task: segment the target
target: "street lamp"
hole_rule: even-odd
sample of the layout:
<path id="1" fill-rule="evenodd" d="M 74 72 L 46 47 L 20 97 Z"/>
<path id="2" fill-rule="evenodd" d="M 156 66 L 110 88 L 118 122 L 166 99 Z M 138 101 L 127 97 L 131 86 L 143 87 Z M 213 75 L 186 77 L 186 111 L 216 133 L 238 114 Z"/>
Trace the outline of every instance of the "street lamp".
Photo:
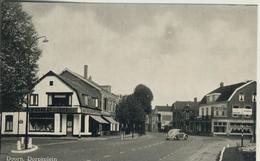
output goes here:
<path id="1" fill-rule="evenodd" d="M 25 138 L 24 142 L 25 140 L 25 149 L 28 149 L 28 128 L 29 112 L 29 104 L 30 90 L 28 90 L 27 94 L 26 109 L 26 121 Z M 49 41 L 46 36 L 39 36 L 41 37 L 36 37 L 32 42 L 30 45 L 30 48 L 28 49 L 31 49 L 33 44 L 39 40 L 39 39 L 43 38 L 45 39 L 41 42 L 46 43 Z M 28 68 L 30 64 L 30 60 L 29 55 L 27 60 L 28 62 Z M 28 71 L 28 75 L 30 71 L 29 72 L 29 67 L 27 73 Z M 29 83 L 28 81 L 27 86 Z"/>

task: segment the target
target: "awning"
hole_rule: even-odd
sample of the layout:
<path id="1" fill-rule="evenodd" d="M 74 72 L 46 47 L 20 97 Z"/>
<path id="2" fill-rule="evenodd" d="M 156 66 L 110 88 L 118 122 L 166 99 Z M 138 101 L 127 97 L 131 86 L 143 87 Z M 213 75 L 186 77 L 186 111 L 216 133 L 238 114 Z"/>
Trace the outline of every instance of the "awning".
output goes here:
<path id="1" fill-rule="evenodd" d="M 116 121 L 112 118 L 112 117 L 102 116 L 111 123 L 118 124 L 120 124 Z"/>
<path id="2" fill-rule="evenodd" d="M 109 124 L 108 122 L 104 120 L 101 116 L 96 116 L 90 115 L 93 119 L 100 123 Z"/>

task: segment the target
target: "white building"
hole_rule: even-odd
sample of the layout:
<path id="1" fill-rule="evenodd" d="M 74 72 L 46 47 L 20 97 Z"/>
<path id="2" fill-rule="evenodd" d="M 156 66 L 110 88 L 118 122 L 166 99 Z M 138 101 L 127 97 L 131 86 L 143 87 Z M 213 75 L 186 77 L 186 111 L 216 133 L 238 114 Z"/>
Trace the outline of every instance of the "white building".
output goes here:
<path id="1" fill-rule="evenodd" d="M 111 86 L 100 86 L 96 83 L 87 77 L 87 66 L 85 66 L 85 72 L 83 76 L 66 69 L 59 75 L 58 75 L 51 71 L 46 74 L 37 81 L 30 94 L 28 108 L 29 114 L 28 135 L 42 135 L 69 136 L 77 136 L 100 135 L 104 133 L 115 133 L 119 131 L 119 124 L 114 119 L 115 108 L 120 98 L 112 93 L 111 92 Z M 2 117 L 2 135 L 21 135 L 25 134 L 26 118 L 26 105 L 25 103 L 20 111 L 8 112 L 3 112 Z"/>

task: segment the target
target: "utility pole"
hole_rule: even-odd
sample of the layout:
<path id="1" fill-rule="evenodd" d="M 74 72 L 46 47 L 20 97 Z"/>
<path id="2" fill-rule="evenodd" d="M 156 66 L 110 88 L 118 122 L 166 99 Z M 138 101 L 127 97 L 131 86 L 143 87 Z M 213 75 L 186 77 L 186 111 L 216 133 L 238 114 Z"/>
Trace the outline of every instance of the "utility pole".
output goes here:
<path id="1" fill-rule="evenodd" d="M 2 103 L 2 90 L 1 92 L 2 86 L 2 78 L 1 80 L 2 70 L 0 66 L 0 153 L 1 155 L 2 135 L 2 108 L 3 110 Z M 2 45 L 1 47 L 2 41 L 2 15 L 3 17 L 2 12 L 2 10 L 3 0 L 0 0 L 0 55 L 1 53 Z"/>

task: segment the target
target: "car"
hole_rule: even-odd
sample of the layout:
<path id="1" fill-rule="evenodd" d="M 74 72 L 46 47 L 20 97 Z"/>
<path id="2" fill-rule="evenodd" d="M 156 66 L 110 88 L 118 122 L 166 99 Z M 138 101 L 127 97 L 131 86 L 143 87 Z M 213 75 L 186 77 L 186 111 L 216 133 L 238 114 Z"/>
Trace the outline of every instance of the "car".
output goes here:
<path id="1" fill-rule="evenodd" d="M 169 131 L 166 136 L 166 140 L 187 140 L 188 139 L 188 135 L 186 133 L 182 132 L 181 133 L 181 129 L 173 129 L 169 130 Z"/>

